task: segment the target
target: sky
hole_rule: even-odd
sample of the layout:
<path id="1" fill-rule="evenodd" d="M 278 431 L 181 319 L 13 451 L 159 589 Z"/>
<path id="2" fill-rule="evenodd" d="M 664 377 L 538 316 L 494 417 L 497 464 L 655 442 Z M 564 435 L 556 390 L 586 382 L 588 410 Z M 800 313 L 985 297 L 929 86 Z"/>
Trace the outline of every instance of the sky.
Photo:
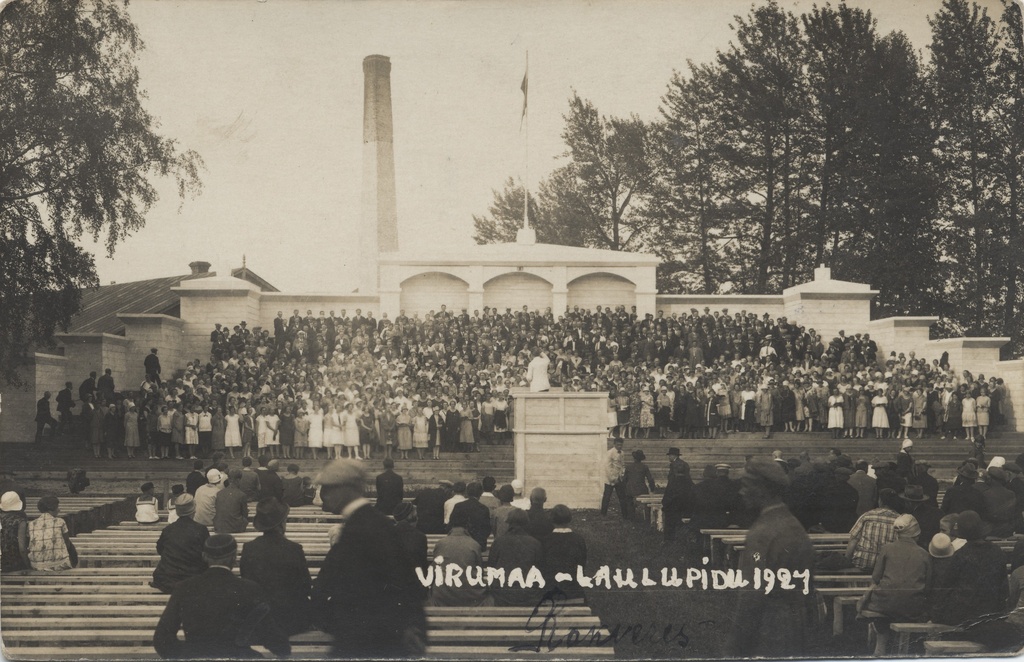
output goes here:
<path id="1" fill-rule="evenodd" d="M 137 62 L 148 109 L 159 122 L 159 133 L 177 140 L 181 148 L 196 150 L 205 161 L 202 194 L 181 204 L 171 181 L 157 181 L 161 199 L 148 214 L 146 227 L 119 245 L 112 260 L 101 245 L 88 240 L 102 284 L 187 273 L 191 260 L 208 260 L 221 275 L 243 263 L 282 290 L 297 292 L 346 292 L 354 287 L 359 233 L 362 156 L 362 59 L 371 53 L 391 57 L 399 249 L 423 252 L 472 243 L 472 214 L 485 214 L 494 194 L 509 176 L 526 177 L 532 188 L 555 168 L 564 149 L 560 135 L 572 90 L 593 102 L 602 114 L 657 119 L 659 103 L 674 70 L 685 70 L 687 61 L 708 62 L 729 45 L 732 17 L 749 13 L 751 0 L 595 1 L 227 0 L 132 0 L 129 10 L 146 45 Z M 882 34 L 901 29 L 924 55 L 931 36 L 926 18 L 938 10 L 939 0 L 863 0 L 849 3 L 871 10 Z M 525 128 L 521 128 L 521 90 L 529 53 L 529 111 Z M 814 3 L 790 0 L 782 5 L 798 14 Z M 983 0 L 997 17 L 998 1 Z"/>

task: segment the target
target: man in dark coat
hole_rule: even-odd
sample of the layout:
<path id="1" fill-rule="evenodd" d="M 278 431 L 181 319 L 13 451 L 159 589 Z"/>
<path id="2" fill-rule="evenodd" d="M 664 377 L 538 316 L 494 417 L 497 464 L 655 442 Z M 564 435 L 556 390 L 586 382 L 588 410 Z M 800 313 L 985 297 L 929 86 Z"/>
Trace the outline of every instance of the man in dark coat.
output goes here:
<path id="1" fill-rule="evenodd" d="M 376 489 L 377 493 L 375 507 L 386 515 L 392 514 L 397 506 L 404 499 L 404 479 L 394 471 L 394 460 L 389 457 L 383 460 L 384 471 L 376 477 Z"/>
<path id="2" fill-rule="evenodd" d="M 797 519 L 788 511 L 781 498 L 789 483 L 789 478 L 775 462 L 755 459 L 748 463 L 742 482 L 741 494 L 747 504 L 760 510 L 760 514 L 747 533 L 745 546 L 738 564 L 744 579 L 753 578 L 755 568 L 762 570 L 810 572 L 814 562 L 814 552 L 809 537 Z M 729 657 L 778 657 L 801 656 L 805 652 L 809 598 L 800 590 L 774 590 L 768 594 L 751 586 L 737 591 L 737 603 L 732 626 L 726 640 L 724 654 Z"/>
<path id="3" fill-rule="evenodd" d="M 252 461 L 252 457 L 244 457 L 242 460 L 242 467 L 241 476 L 236 485 L 245 493 L 248 501 L 254 503 L 259 502 L 260 490 L 260 482 L 258 474 L 251 469 Z M 232 480 L 233 485 L 236 482 Z"/>
<path id="4" fill-rule="evenodd" d="M 554 525 L 551 519 L 550 514 L 544 507 L 547 499 L 546 490 L 537 486 L 531 491 L 530 498 L 530 507 L 527 513 L 528 519 L 528 523 L 525 528 L 527 533 L 534 537 L 539 541 L 543 541 L 554 529 Z"/>
<path id="5" fill-rule="evenodd" d="M 262 645 L 281 657 L 289 655 L 291 648 L 286 634 L 275 621 L 262 588 L 255 582 L 234 576 L 231 570 L 237 554 L 237 544 L 231 535 L 217 535 L 209 537 L 205 543 L 203 553 L 204 563 L 210 567 L 197 576 L 182 581 L 175 588 L 154 632 L 153 645 L 159 655 L 166 659 L 239 659 L 260 657 L 251 646 Z M 178 640 L 178 632 L 184 629 L 185 641 Z"/>
<path id="6" fill-rule="evenodd" d="M 95 397 L 96 393 L 96 371 L 91 372 L 89 377 L 82 382 L 79 387 L 79 399 L 84 402 L 88 400 L 90 396 Z"/>
<path id="7" fill-rule="evenodd" d="M 259 478 L 260 490 L 260 498 L 274 497 L 283 503 L 284 497 L 283 482 L 277 472 L 279 464 L 277 460 L 273 460 L 265 454 L 258 457 L 259 467 L 256 472 Z"/>
<path id="8" fill-rule="evenodd" d="M 243 471 L 236 468 L 230 471 L 228 484 L 216 494 L 213 524 L 216 533 L 241 533 L 245 531 L 248 525 L 249 510 L 247 496 L 238 486 Z"/>
<path id="9" fill-rule="evenodd" d="M 207 571 L 207 563 L 203 557 L 203 546 L 210 534 L 206 527 L 194 521 L 195 501 L 191 495 L 184 494 L 177 498 L 175 508 L 178 519 L 163 528 L 156 545 L 157 551 L 161 557 L 153 573 L 153 579 L 149 585 L 165 593 L 170 593 L 179 582 Z"/>
<path id="10" fill-rule="evenodd" d="M 978 477 L 978 469 L 970 462 L 966 462 L 957 469 L 958 476 L 953 486 L 946 490 L 941 506 L 943 514 L 954 514 L 969 510 L 982 515 L 985 511 L 985 500 L 983 494 L 973 487 Z"/>
<path id="11" fill-rule="evenodd" d="M 666 541 L 675 540 L 676 531 L 680 524 L 683 517 L 691 507 L 692 492 L 694 485 L 690 475 L 690 466 L 680 458 L 680 450 L 676 447 L 671 447 L 666 454 L 670 457 L 670 462 L 666 487 L 663 499 L 664 533 Z"/>
<path id="12" fill-rule="evenodd" d="M 902 443 L 901 449 L 896 458 L 896 474 L 902 478 L 909 481 L 916 475 L 915 463 L 910 452 L 913 448 L 913 441 L 909 439 L 905 439 Z"/>
<path id="13" fill-rule="evenodd" d="M 863 460 L 859 460 L 855 466 L 856 469 L 849 479 L 848 484 L 858 491 L 857 517 L 872 509 L 877 505 L 878 493 L 878 489 L 875 478 L 868 475 L 869 463 Z"/>
<path id="14" fill-rule="evenodd" d="M 289 636 L 308 630 L 311 626 L 310 598 L 312 581 L 302 546 L 286 538 L 285 533 L 289 507 L 272 498 L 267 498 L 258 502 L 253 523 L 255 530 L 264 532 L 262 536 L 244 544 L 239 566 L 241 576 L 257 583 L 265 590 L 273 618 Z"/>
<path id="15" fill-rule="evenodd" d="M 324 510 L 344 516 L 346 522 L 340 539 L 329 551 L 315 582 L 312 595 L 313 611 L 322 629 L 334 636 L 333 654 L 348 659 L 422 656 L 425 651 L 426 621 L 421 601 L 409 588 L 415 580 L 414 571 L 407 561 L 394 524 L 363 497 L 366 477 L 360 463 L 354 460 L 334 460 L 319 476 Z"/>
<path id="16" fill-rule="evenodd" d="M 194 497 L 198 488 L 208 483 L 203 460 L 193 460 L 193 471 L 188 474 L 185 481 L 186 491 Z"/>
<path id="17" fill-rule="evenodd" d="M 159 386 L 161 382 L 160 377 L 161 368 L 160 361 L 157 355 L 159 349 L 155 348 L 151 348 L 151 352 L 144 360 L 144 368 L 147 376 L 151 377 L 155 383 Z"/>
<path id="18" fill-rule="evenodd" d="M 834 477 L 826 483 L 818 493 L 819 506 L 817 510 L 821 526 L 828 532 L 837 533 L 848 533 L 858 518 L 857 510 L 859 499 L 859 493 L 848 482 L 853 473 L 849 468 L 839 467 L 834 470 Z"/>
<path id="19" fill-rule="evenodd" d="M 73 431 L 73 419 L 72 410 L 76 406 L 72 390 L 72 382 L 66 382 L 64 389 L 58 392 L 56 399 L 57 410 L 60 416 L 56 432 L 63 434 Z"/>
<path id="20" fill-rule="evenodd" d="M 466 492 L 467 499 L 455 505 L 452 511 L 453 516 L 458 511 L 466 513 L 467 528 L 468 534 L 480 545 L 481 553 L 487 549 L 487 544 L 491 529 L 490 510 L 478 500 L 483 493 L 482 484 L 475 481 L 468 484 Z"/>
<path id="21" fill-rule="evenodd" d="M 417 528 L 417 520 L 418 516 L 416 507 L 412 503 L 401 502 L 396 507 L 393 513 L 396 532 L 405 555 L 406 560 L 415 573 L 416 567 L 426 570 L 429 564 L 427 535 Z M 418 580 L 409 589 L 422 600 L 427 599 L 428 591 Z"/>
<path id="22" fill-rule="evenodd" d="M 417 529 L 426 534 L 442 534 L 446 532 L 444 521 L 444 504 L 452 495 L 452 482 L 447 480 L 441 480 L 437 488 L 429 488 L 420 492 L 413 502 L 417 509 L 418 516 Z"/>
<path id="23" fill-rule="evenodd" d="M 694 485 L 692 497 L 693 506 L 690 525 L 694 529 L 724 529 L 733 523 L 733 516 L 743 508 L 736 483 L 729 478 L 730 465 L 724 464 L 706 466 L 704 473 L 704 480 Z"/>
<path id="24" fill-rule="evenodd" d="M 108 403 L 112 401 L 115 391 L 115 383 L 113 378 L 111 369 L 107 368 L 102 376 L 98 378 L 96 385 L 97 390 L 101 399 Z"/>
<path id="25" fill-rule="evenodd" d="M 918 545 L 927 550 L 934 535 L 940 532 L 940 522 L 943 516 L 942 510 L 932 504 L 928 496 L 920 485 L 909 485 L 900 496 L 904 503 L 903 512 L 912 515 L 917 521 L 921 530 L 917 540 Z"/>
<path id="26" fill-rule="evenodd" d="M 50 427 L 52 440 L 55 435 L 57 421 L 52 416 L 50 408 L 50 403 L 51 394 L 48 390 L 37 402 L 37 411 L 35 419 L 36 427 L 35 444 L 42 441 L 43 432 L 46 426 Z"/>

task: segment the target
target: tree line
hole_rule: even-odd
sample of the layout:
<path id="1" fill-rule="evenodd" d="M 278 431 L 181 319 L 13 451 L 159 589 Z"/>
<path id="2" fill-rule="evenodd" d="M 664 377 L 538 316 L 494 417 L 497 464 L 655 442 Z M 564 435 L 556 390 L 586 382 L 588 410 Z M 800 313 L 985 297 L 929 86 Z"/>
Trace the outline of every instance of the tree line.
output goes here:
<path id="1" fill-rule="evenodd" d="M 530 195 L 528 214 L 541 242 L 656 253 L 663 261 L 657 274 L 660 291 L 682 293 L 771 293 L 810 279 L 815 265 L 828 264 L 837 278 L 868 283 L 881 291 L 874 303 L 876 316 L 939 314 L 938 335 L 1006 335 L 1014 339 L 1006 353 L 1024 351 L 1021 230 L 1024 217 L 1024 40 L 1020 5 L 1002 0 L 998 17 L 968 0 L 946 0 L 929 20 L 932 40 L 922 53 L 899 31 L 881 35 L 870 12 L 847 4 L 826 5 L 798 15 L 771 1 L 733 19 L 731 41 L 708 63 L 689 62 L 669 80 L 655 121 L 602 115 L 592 102 L 572 93 L 562 135 L 566 149 L 558 167 Z M 474 216 L 475 238 L 479 243 L 513 241 L 522 218 L 523 188 L 510 176 L 485 215 Z"/>

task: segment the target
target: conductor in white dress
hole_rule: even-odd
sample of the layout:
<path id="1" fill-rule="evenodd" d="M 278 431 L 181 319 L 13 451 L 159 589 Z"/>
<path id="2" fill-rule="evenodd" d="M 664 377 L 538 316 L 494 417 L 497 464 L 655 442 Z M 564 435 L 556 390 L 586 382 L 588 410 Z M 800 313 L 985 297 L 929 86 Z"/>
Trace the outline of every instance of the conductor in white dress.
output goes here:
<path id="1" fill-rule="evenodd" d="M 548 357 L 542 352 L 540 348 L 534 348 L 534 356 L 528 366 L 527 375 L 527 379 L 529 383 L 531 392 L 547 392 L 550 388 L 550 384 L 548 376 L 548 371 L 550 364 Z"/>

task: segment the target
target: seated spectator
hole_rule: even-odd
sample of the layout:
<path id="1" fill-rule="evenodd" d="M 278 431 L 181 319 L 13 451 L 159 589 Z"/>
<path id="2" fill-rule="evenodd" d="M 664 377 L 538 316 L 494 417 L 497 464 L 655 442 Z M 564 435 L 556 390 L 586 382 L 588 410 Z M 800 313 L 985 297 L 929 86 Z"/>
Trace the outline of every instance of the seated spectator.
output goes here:
<path id="1" fill-rule="evenodd" d="M 427 536 L 417 528 L 417 510 L 414 504 L 403 502 L 397 505 L 392 515 L 396 523 L 396 531 L 407 561 L 413 568 L 427 569 L 429 562 Z M 427 589 L 417 580 L 409 590 L 421 599 L 427 599 Z"/>
<path id="2" fill-rule="evenodd" d="M 70 539 L 67 523 L 59 516 L 59 499 L 55 496 L 43 496 L 38 503 L 39 516 L 28 523 L 28 560 L 33 570 L 58 571 L 70 569 L 78 565 L 77 551 Z"/>
<path id="3" fill-rule="evenodd" d="M 949 571 L 952 581 L 950 588 L 953 599 L 931 614 L 933 621 L 948 625 L 960 626 L 983 621 L 966 637 L 985 644 L 987 626 L 983 623 L 988 616 L 1001 613 L 1005 607 L 1008 591 L 1008 585 L 1006 568 L 1008 560 L 1005 553 L 996 545 L 983 539 L 989 528 L 975 511 L 962 511 L 959 515 L 956 527 L 957 534 L 968 542 L 953 555 Z"/>
<path id="4" fill-rule="evenodd" d="M 888 625 L 893 622 L 916 622 L 925 620 L 927 616 L 927 605 L 926 598 L 931 578 L 931 561 L 928 553 L 916 543 L 921 530 L 913 516 L 905 514 L 895 520 L 893 527 L 897 540 L 884 546 L 877 557 L 872 576 L 872 585 L 858 604 L 858 617 L 869 620 L 876 635 L 875 656 L 881 657 L 888 654 L 888 644 L 891 633 Z"/>
<path id="5" fill-rule="evenodd" d="M 833 478 L 825 480 L 825 484 L 818 493 L 817 497 L 820 502 L 818 510 L 821 525 L 826 531 L 834 533 L 845 533 L 849 531 L 858 518 L 856 511 L 859 502 L 860 496 L 856 488 L 852 487 L 849 483 L 853 473 L 848 467 L 838 467 L 833 470 Z"/>
<path id="6" fill-rule="evenodd" d="M 956 599 L 954 591 L 954 579 L 951 575 L 952 558 L 956 551 L 949 536 L 944 533 L 938 533 L 933 536 L 928 548 L 929 554 L 932 560 L 932 579 L 927 598 L 929 620 L 935 621 L 948 607 L 949 602 Z"/>
<path id="7" fill-rule="evenodd" d="M 28 554 L 28 522 L 23 502 L 16 491 L 6 491 L 0 498 L 0 572 L 5 573 L 30 569 L 30 562 Z"/>
<path id="8" fill-rule="evenodd" d="M 175 484 L 171 486 L 171 495 L 166 506 L 168 513 L 168 524 L 172 523 L 178 519 L 176 508 L 176 504 L 180 496 L 185 493 L 185 486 L 182 484 Z"/>
<path id="9" fill-rule="evenodd" d="M 526 512 L 516 509 L 508 515 L 509 531 L 495 540 L 489 553 L 488 566 L 504 569 L 506 580 L 504 587 L 490 586 L 495 605 L 504 606 L 536 606 L 542 595 L 542 590 L 537 588 L 524 588 L 508 585 L 509 573 L 514 569 L 519 569 L 525 579 L 530 569 L 534 567 L 540 568 L 543 563 L 543 550 L 541 542 L 527 531 L 531 520 Z"/>
<path id="10" fill-rule="evenodd" d="M 530 496 L 530 507 L 527 512 L 528 518 L 528 523 L 526 526 L 527 533 L 540 541 L 550 534 L 554 527 L 551 520 L 549 512 L 543 508 L 547 499 L 546 492 L 543 488 L 537 487 L 532 490 Z"/>
<path id="11" fill-rule="evenodd" d="M 160 522 L 158 510 L 159 504 L 154 494 L 155 485 L 151 482 L 145 482 L 140 488 L 142 495 L 137 498 L 136 505 L 135 520 L 140 523 L 150 524 Z"/>
<path id="12" fill-rule="evenodd" d="M 484 491 L 480 482 L 473 481 L 466 487 L 466 500 L 456 504 L 452 510 L 453 514 L 458 510 L 466 511 L 468 523 L 467 528 L 469 533 L 480 545 L 481 551 L 485 551 L 487 547 L 487 542 L 491 532 L 490 510 L 478 500 Z"/>
<path id="13" fill-rule="evenodd" d="M 454 564 L 461 569 L 483 566 L 480 544 L 470 536 L 467 528 L 469 524 L 469 513 L 463 509 L 453 514 L 450 523 L 451 529 L 448 535 L 436 543 L 433 554 L 438 569 Z M 433 585 L 430 590 L 430 596 L 427 604 L 433 606 L 488 606 L 492 603 L 484 586 L 472 586 L 464 580 L 461 586 Z"/>
<path id="14" fill-rule="evenodd" d="M 456 504 L 463 502 L 467 498 L 465 494 L 467 486 L 465 482 L 461 481 L 456 481 L 452 487 L 453 493 L 444 505 L 444 522 L 446 526 L 450 526 L 450 520 L 451 514 Z"/>
<path id="15" fill-rule="evenodd" d="M 846 551 L 846 557 L 853 566 L 863 570 L 873 570 L 877 556 L 883 547 L 897 539 L 893 525 L 899 514 L 900 502 L 899 496 L 892 489 L 882 489 L 879 494 L 878 507 L 869 511 L 860 517 L 850 531 L 850 538 Z"/>
<path id="16" fill-rule="evenodd" d="M 217 469 L 211 469 L 206 473 L 207 484 L 200 486 L 196 493 L 195 498 L 196 509 L 194 517 L 195 521 L 204 526 L 213 526 L 216 513 L 216 501 L 218 493 L 223 489 L 224 475 Z"/>
<path id="17" fill-rule="evenodd" d="M 193 469 L 186 478 L 185 486 L 188 493 L 194 497 L 198 488 L 207 483 L 207 472 L 204 468 L 204 461 L 199 459 L 194 459 L 193 464 Z"/>
<path id="18" fill-rule="evenodd" d="M 178 519 L 164 527 L 156 544 L 157 551 L 161 557 L 154 571 L 151 586 L 165 593 L 170 593 L 179 582 L 204 572 L 208 568 L 203 556 L 203 546 L 210 534 L 208 528 L 194 521 L 195 499 L 186 493 L 177 498 L 175 508 Z"/>
<path id="19" fill-rule="evenodd" d="M 957 536 L 957 528 L 958 514 L 945 515 L 940 520 L 940 531 L 949 537 L 954 553 L 962 548 L 967 541 Z"/>
<path id="20" fill-rule="evenodd" d="M 375 478 L 377 496 L 375 506 L 386 514 L 393 513 L 398 504 L 402 502 L 404 495 L 404 479 L 394 471 L 394 460 L 390 457 L 386 457 L 383 461 L 384 471 Z"/>
<path id="21" fill-rule="evenodd" d="M 292 507 L 304 505 L 305 499 L 303 484 L 303 479 L 299 474 L 300 466 L 294 463 L 288 465 L 287 469 L 288 473 L 282 480 L 283 503 L 288 506 Z"/>
<path id="22" fill-rule="evenodd" d="M 417 527 L 425 534 L 441 534 L 446 532 L 445 511 L 445 504 L 452 495 L 453 482 L 442 479 L 437 487 L 423 490 L 417 495 L 413 502 L 417 509 L 418 517 Z"/>
<path id="23" fill-rule="evenodd" d="M 240 574 L 243 578 L 251 580 L 263 588 L 271 608 L 271 616 L 289 636 L 308 630 L 311 626 L 310 599 L 312 581 L 302 545 L 286 538 L 286 530 L 289 507 L 272 498 L 266 498 L 257 504 L 253 527 L 263 535 L 243 545 L 239 566 Z"/>
<path id="24" fill-rule="evenodd" d="M 284 499 L 283 490 L 283 483 L 278 473 L 279 462 L 265 454 L 261 454 L 258 459 L 259 467 L 256 472 L 259 479 L 260 493 L 260 498 L 274 497 L 283 503 Z"/>
<path id="25" fill-rule="evenodd" d="M 499 501 L 499 505 L 494 511 L 491 519 L 492 525 L 492 535 L 496 537 L 507 532 L 508 528 L 507 518 L 509 513 L 513 510 L 512 501 L 514 497 L 514 492 L 511 485 L 505 485 L 498 489 L 496 495 Z"/>
<path id="26" fill-rule="evenodd" d="M 1020 511 L 1015 493 L 1007 487 L 1007 474 L 1003 468 L 998 466 L 991 466 L 987 471 L 986 481 L 989 488 L 982 493 L 985 504 L 984 519 L 991 527 L 991 536 L 1004 537 L 1012 536 Z"/>
<path id="27" fill-rule="evenodd" d="M 529 510 L 531 505 L 529 497 L 524 497 L 524 485 L 522 481 L 518 479 L 516 479 L 511 482 L 511 487 L 513 488 L 514 498 L 510 505 L 525 511 Z"/>
<path id="28" fill-rule="evenodd" d="M 252 468 L 252 458 L 247 456 L 242 458 L 242 475 L 238 482 L 238 486 L 246 495 L 248 501 L 254 503 L 259 502 L 260 486 L 260 482 L 258 474 Z"/>
<path id="29" fill-rule="evenodd" d="M 237 544 L 232 536 L 217 534 L 204 542 L 201 561 L 204 568 L 196 577 L 185 579 L 176 586 L 161 616 L 153 636 L 153 645 L 159 655 L 166 659 L 193 659 L 247 658 L 259 657 L 251 646 L 262 645 L 278 656 L 287 657 L 291 649 L 287 635 L 272 618 L 268 600 L 260 586 L 254 582 L 233 576 L 232 571 L 237 555 Z M 178 630 L 184 630 L 185 641 L 178 640 Z"/>
<path id="30" fill-rule="evenodd" d="M 215 495 L 213 525 L 215 533 L 242 533 L 247 529 L 249 513 L 248 503 L 246 495 L 238 486 L 243 472 L 238 468 L 230 470 L 228 484 Z"/>
<path id="31" fill-rule="evenodd" d="M 900 496 L 904 503 L 903 512 L 914 516 L 921 528 L 921 532 L 918 539 L 918 543 L 923 549 L 927 549 L 928 545 L 935 534 L 940 532 L 942 515 L 941 510 L 932 504 L 931 500 L 924 491 L 923 486 L 912 484 L 907 486 Z"/>
<path id="32" fill-rule="evenodd" d="M 971 510 L 977 513 L 985 513 L 985 500 L 983 496 L 974 486 L 979 476 L 977 467 L 970 462 L 965 462 L 957 470 L 957 478 L 952 486 L 946 490 L 940 509 L 946 514 L 956 514 L 967 510 Z"/>
<path id="33" fill-rule="evenodd" d="M 585 567 L 587 559 L 587 546 L 583 537 L 569 527 L 572 519 L 572 513 L 566 505 L 558 504 L 551 509 L 551 518 L 554 528 L 551 534 L 542 541 L 543 558 L 541 568 L 545 578 L 547 592 L 558 587 L 569 599 L 584 598 L 584 591 L 573 579 L 567 582 L 557 582 L 554 577 L 559 573 L 566 573 L 576 577 L 578 567 Z"/>
<path id="34" fill-rule="evenodd" d="M 502 504 L 495 494 L 496 484 L 496 479 L 492 476 L 485 476 L 481 482 L 483 492 L 479 500 L 484 505 L 488 507 L 491 517 L 493 517 L 495 509 Z"/>

